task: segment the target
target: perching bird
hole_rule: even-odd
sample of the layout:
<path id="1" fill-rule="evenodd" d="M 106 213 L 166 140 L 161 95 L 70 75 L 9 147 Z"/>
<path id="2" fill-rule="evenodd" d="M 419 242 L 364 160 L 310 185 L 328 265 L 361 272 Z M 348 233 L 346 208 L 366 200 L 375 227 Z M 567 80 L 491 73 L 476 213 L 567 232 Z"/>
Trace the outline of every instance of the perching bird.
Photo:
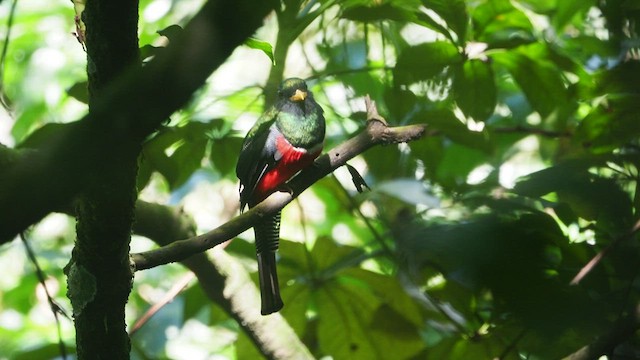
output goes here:
<path id="1" fill-rule="evenodd" d="M 313 163 L 314 159 L 321 153 L 325 134 L 325 121 L 322 108 L 316 103 L 304 80 L 297 78 L 291 78 L 283 81 L 278 90 L 276 103 L 261 116 L 245 137 L 235 171 L 240 181 L 240 194 L 241 212 L 247 204 L 251 208 L 273 193 L 298 172 Z M 278 248 L 281 212 L 272 217 L 263 219 L 254 226 L 256 248 L 262 304 L 261 315 L 267 315 L 278 311 L 284 306 L 279 291 L 275 254 Z"/>

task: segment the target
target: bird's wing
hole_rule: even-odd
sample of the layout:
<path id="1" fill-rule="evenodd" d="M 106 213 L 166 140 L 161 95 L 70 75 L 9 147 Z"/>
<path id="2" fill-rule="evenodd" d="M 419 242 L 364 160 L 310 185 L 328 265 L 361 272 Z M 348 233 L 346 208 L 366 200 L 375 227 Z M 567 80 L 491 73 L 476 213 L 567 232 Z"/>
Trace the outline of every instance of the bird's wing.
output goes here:
<path id="1" fill-rule="evenodd" d="M 249 203 L 256 187 L 263 175 L 279 161 L 282 155 L 277 151 L 276 144 L 276 138 L 279 132 L 275 125 L 275 120 L 279 113 L 274 107 L 264 114 L 256 123 L 249 132 L 244 140 L 236 168 L 236 172 L 237 176 L 240 180 L 240 195 L 241 209 Z"/>

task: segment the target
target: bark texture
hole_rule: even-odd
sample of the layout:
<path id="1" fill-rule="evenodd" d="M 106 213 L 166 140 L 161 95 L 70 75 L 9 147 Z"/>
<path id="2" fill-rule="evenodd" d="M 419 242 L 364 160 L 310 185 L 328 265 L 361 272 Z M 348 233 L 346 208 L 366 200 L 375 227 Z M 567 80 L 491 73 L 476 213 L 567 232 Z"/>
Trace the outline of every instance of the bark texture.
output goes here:
<path id="1" fill-rule="evenodd" d="M 80 195 L 77 208 L 77 238 L 69 270 L 68 290 L 73 306 L 78 359 L 129 359 L 130 344 L 125 321 L 125 307 L 130 292 L 133 274 L 128 260 L 130 237 L 136 198 L 137 157 L 142 146 L 131 137 L 116 136 L 129 119 L 119 117 L 107 118 L 98 117 L 93 121 L 102 121 L 103 134 L 112 145 L 104 158 L 98 159 L 102 166 L 90 176 L 86 187 Z M 106 88 L 131 67 L 137 66 L 139 57 L 137 36 L 138 2 L 125 0 L 88 0 L 82 17 L 86 26 L 87 71 L 89 80 L 90 112 Z"/>

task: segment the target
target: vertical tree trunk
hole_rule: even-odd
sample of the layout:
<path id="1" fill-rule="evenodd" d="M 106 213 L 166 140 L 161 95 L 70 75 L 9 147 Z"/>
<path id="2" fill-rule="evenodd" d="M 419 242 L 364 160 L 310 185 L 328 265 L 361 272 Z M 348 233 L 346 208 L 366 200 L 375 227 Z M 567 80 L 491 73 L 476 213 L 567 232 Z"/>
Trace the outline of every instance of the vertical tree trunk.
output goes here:
<path id="1" fill-rule="evenodd" d="M 68 273 L 68 291 L 73 307 L 78 359 L 129 359 L 130 344 L 125 321 L 125 306 L 130 292 L 133 275 L 129 262 L 129 247 L 134 205 L 137 196 L 135 186 L 137 170 L 137 158 L 141 146 L 131 137 L 124 138 L 112 136 L 129 123 L 130 119 L 115 118 L 110 119 L 100 126 L 105 130 L 102 134 L 113 146 L 112 150 L 103 161 L 100 171 L 93 174 L 87 190 L 81 195 L 77 211 L 77 238 Z M 120 0 L 87 0 L 82 18 L 86 26 L 87 67 L 90 98 L 89 109 L 107 86 L 127 69 L 138 64 L 138 41 L 137 37 L 138 1 Z"/>

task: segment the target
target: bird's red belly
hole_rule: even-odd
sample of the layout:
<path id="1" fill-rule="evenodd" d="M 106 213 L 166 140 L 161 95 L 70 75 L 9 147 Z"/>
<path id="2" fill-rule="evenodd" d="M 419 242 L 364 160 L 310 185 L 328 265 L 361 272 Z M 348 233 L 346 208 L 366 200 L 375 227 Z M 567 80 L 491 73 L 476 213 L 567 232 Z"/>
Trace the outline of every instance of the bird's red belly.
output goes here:
<path id="1" fill-rule="evenodd" d="M 298 172 L 311 164 L 316 157 L 321 153 L 321 146 L 312 152 L 302 151 L 290 145 L 287 140 L 282 137 L 277 139 L 276 145 L 278 150 L 282 155 L 282 157 L 275 167 L 266 173 L 257 185 L 255 193 L 259 199 L 258 202 L 263 200 Z"/>

